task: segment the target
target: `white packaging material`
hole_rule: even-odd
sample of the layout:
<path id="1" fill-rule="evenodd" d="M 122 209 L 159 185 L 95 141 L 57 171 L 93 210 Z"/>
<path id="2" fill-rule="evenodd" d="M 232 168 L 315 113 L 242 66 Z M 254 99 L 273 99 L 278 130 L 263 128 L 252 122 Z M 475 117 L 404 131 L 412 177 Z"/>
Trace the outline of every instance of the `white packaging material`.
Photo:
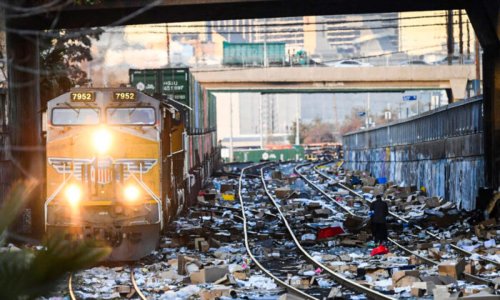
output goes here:
<path id="1" fill-rule="evenodd" d="M 309 233 L 310 234 L 306 234 L 302 235 L 301 239 L 302 241 L 309 240 L 315 240 L 316 238 L 317 237 L 313 234 Z"/>
<path id="2" fill-rule="evenodd" d="M 484 242 L 484 246 L 485 248 L 489 248 L 496 247 L 496 243 L 495 239 L 491 239 L 489 240 L 488 240 Z"/>
<path id="3" fill-rule="evenodd" d="M 188 264 L 186 265 L 186 269 L 189 274 L 196 272 L 200 271 L 199 270 L 199 268 L 196 264 L 192 263 L 193 264 Z"/>
<path id="4" fill-rule="evenodd" d="M 273 281 L 272 279 L 259 275 L 255 275 L 250 277 L 247 281 L 237 280 L 237 283 L 241 286 L 243 286 L 249 288 L 255 288 L 269 290 L 278 288 L 277 287 L 277 286 Z"/>

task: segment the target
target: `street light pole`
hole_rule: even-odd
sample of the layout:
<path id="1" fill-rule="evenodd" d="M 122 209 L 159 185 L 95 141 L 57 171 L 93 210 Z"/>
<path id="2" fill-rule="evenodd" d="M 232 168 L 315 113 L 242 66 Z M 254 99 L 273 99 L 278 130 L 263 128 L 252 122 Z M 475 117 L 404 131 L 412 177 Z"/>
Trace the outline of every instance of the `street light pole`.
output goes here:
<path id="1" fill-rule="evenodd" d="M 295 141 L 295 145 L 300 145 L 300 122 L 299 124 L 300 116 L 300 94 L 296 94 L 296 132 Z"/>
<path id="2" fill-rule="evenodd" d="M 229 161 L 232 162 L 233 162 L 233 104 L 232 93 L 230 93 L 230 146 Z"/>

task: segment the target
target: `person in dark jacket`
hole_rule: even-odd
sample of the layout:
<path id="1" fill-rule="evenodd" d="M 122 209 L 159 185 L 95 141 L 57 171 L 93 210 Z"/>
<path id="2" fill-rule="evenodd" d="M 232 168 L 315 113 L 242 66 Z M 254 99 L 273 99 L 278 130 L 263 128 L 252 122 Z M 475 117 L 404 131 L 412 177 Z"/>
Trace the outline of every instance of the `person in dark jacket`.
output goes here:
<path id="1" fill-rule="evenodd" d="M 371 223 L 372 233 L 374 240 L 376 244 L 386 242 L 388 237 L 387 229 L 386 218 L 388 214 L 388 207 L 387 203 L 383 201 L 381 195 L 377 195 L 376 200 L 371 203 L 370 207 Z"/>

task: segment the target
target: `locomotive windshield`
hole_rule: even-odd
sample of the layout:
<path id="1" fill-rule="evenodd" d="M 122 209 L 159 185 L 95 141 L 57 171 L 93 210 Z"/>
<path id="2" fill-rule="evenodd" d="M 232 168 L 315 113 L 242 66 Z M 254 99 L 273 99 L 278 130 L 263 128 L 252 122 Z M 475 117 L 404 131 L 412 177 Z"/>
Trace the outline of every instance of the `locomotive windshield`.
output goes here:
<path id="1" fill-rule="evenodd" d="M 131 108 L 107 108 L 107 123 L 117 125 L 154 125 L 156 120 L 155 116 L 155 112 L 154 108 L 150 107 L 135 107 Z"/>
<path id="2" fill-rule="evenodd" d="M 99 124 L 100 119 L 99 116 L 99 109 L 95 108 L 54 108 L 52 111 L 52 125 L 80 125 Z"/>

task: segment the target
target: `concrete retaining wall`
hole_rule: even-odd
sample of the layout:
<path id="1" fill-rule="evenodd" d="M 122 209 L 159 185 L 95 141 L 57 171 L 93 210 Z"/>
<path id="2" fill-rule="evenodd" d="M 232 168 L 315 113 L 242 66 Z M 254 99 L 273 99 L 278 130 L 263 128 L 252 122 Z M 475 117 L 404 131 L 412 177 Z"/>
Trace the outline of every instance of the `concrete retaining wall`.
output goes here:
<path id="1" fill-rule="evenodd" d="M 458 207 L 469 211 L 476 207 L 476 198 L 479 188 L 485 186 L 483 136 L 480 124 L 481 120 L 470 119 L 465 125 L 461 124 L 464 128 L 472 128 L 472 130 L 463 130 L 467 134 L 451 136 L 444 133 L 444 137 L 428 139 L 424 136 L 418 136 L 423 141 L 414 143 L 380 146 L 380 139 L 388 136 L 387 140 L 400 139 L 404 138 L 395 136 L 390 132 L 396 132 L 395 127 L 400 126 L 406 126 L 412 123 L 432 128 L 433 124 L 423 124 L 422 120 L 426 117 L 434 122 L 437 118 L 442 123 L 450 119 L 456 120 L 461 118 L 453 113 L 459 110 L 461 114 L 469 110 L 466 106 L 470 105 L 470 111 L 480 109 L 480 102 L 476 101 L 459 107 L 442 110 L 436 113 L 380 128 L 358 132 L 344 136 L 344 157 L 347 169 L 370 171 L 374 177 L 385 177 L 399 185 L 407 186 L 414 185 L 418 187 L 423 186 L 427 189 L 429 195 L 442 197 L 457 204 Z M 432 120 L 431 116 L 440 116 Z M 370 147 L 365 145 L 379 145 Z M 389 132 L 386 136 L 384 132 Z"/>

